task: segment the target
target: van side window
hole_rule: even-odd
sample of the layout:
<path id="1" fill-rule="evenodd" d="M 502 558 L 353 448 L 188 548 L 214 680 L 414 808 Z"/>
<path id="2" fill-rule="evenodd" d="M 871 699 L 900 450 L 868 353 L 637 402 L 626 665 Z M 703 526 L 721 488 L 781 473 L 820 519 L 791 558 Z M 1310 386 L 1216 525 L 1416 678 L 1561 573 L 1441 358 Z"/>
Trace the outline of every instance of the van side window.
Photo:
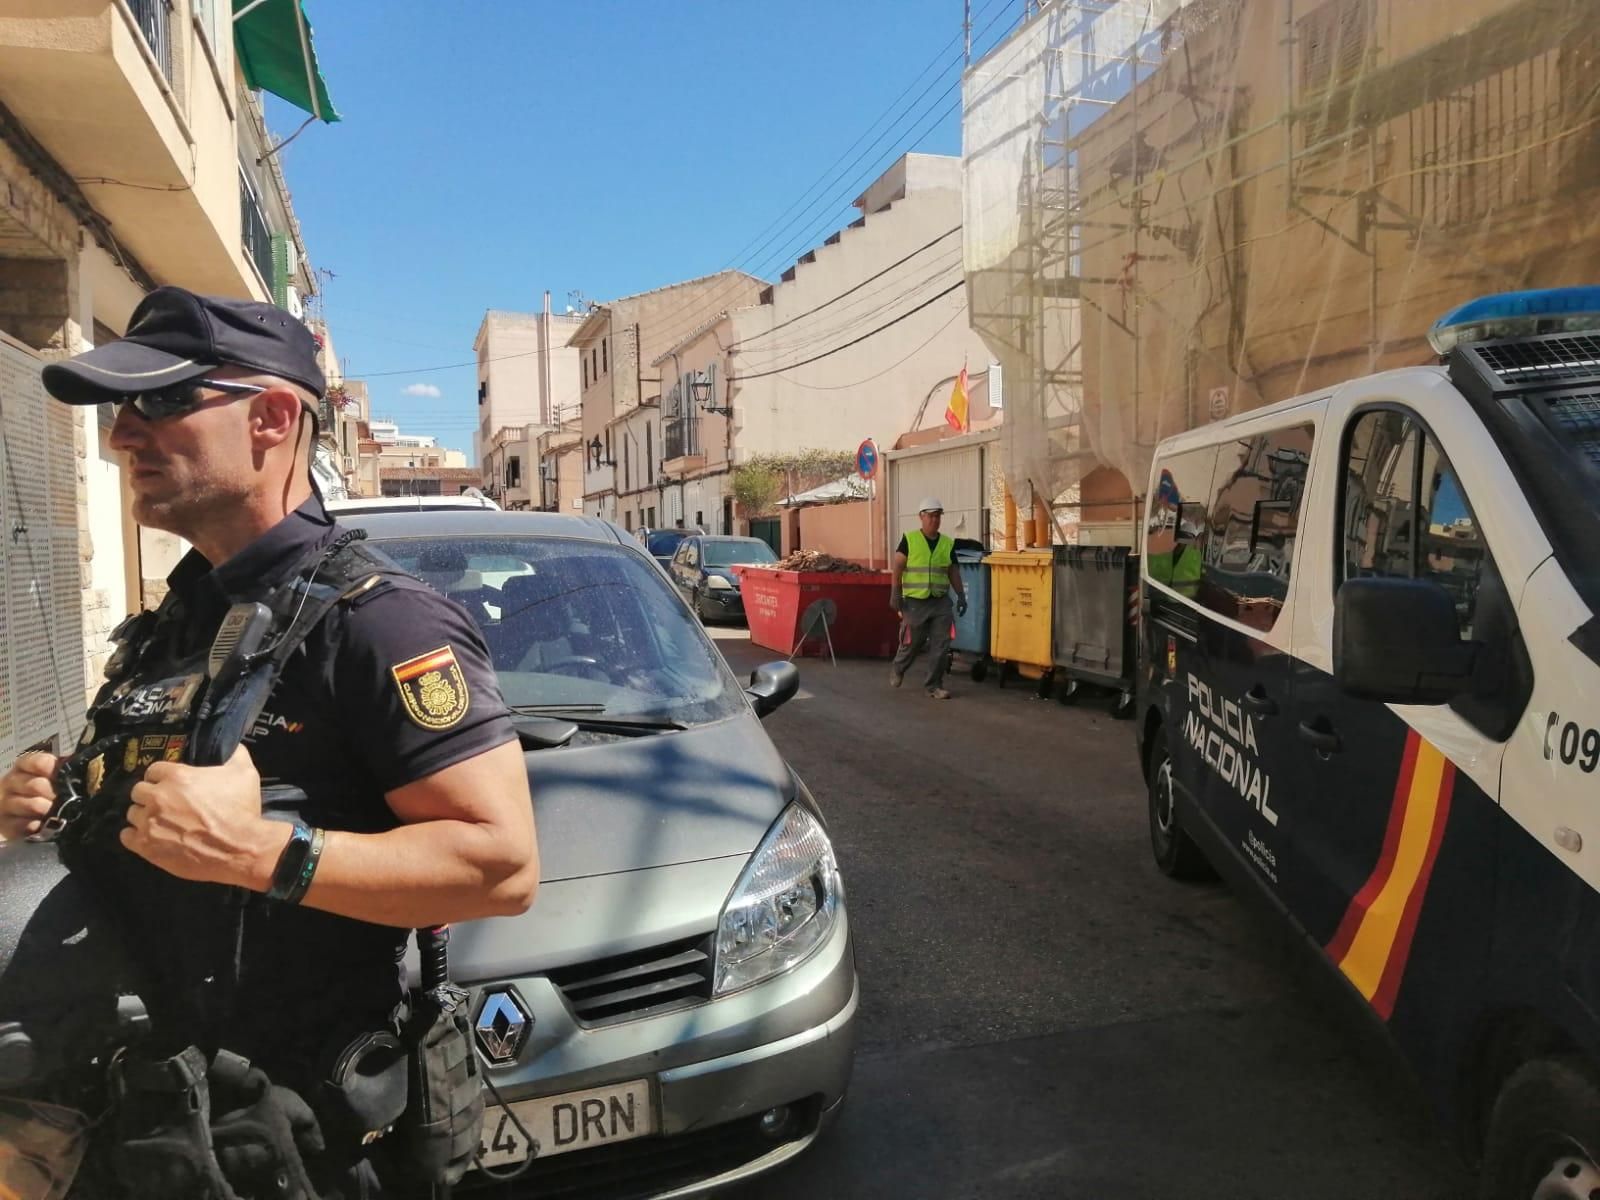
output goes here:
<path id="1" fill-rule="evenodd" d="M 1185 597 L 1197 597 L 1207 536 L 1207 509 L 1218 452 L 1213 446 L 1171 455 L 1157 463 L 1155 490 L 1148 507 L 1144 569 L 1150 579 L 1169 586 Z"/>
<path id="2" fill-rule="evenodd" d="M 1200 599 L 1208 608 L 1264 633 L 1271 630 L 1287 596 L 1302 500 L 1314 436 L 1313 425 L 1302 424 L 1225 443 L 1220 447 L 1209 514 L 1209 529 Z"/>
<path id="3" fill-rule="evenodd" d="M 1375 576 L 1428 579 L 1442 586 L 1455 599 L 1462 638 L 1471 638 L 1479 584 L 1493 563 L 1456 474 L 1439 447 L 1414 420 L 1398 412 L 1385 410 L 1362 413 L 1353 426 L 1346 453 L 1343 517 L 1343 578 Z"/>

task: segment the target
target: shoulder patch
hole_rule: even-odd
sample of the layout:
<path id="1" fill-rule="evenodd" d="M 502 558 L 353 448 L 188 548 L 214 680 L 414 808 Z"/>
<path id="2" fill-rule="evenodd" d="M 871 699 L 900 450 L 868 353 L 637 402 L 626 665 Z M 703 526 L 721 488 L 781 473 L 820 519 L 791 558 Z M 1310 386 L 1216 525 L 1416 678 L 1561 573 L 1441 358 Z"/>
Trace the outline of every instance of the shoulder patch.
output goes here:
<path id="1" fill-rule="evenodd" d="M 449 644 L 435 650 L 394 665 L 390 669 L 408 714 L 418 726 L 431 730 L 447 729 L 458 723 L 468 711 L 470 703 L 466 680 Z"/>

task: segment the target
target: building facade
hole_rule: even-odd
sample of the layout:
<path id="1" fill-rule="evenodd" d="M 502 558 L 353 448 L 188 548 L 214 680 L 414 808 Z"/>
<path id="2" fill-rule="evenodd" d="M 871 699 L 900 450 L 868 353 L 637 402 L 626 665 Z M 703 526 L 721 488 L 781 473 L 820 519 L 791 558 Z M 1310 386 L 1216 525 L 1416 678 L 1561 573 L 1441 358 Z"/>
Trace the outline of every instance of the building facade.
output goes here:
<path id="1" fill-rule="evenodd" d="M 896 162 L 854 202 L 861 216 L 787 269 L 778 283 L 757 293 L 756 303 L 717 314 L 651 361 L 661 379 L 662 455 L 660 523 L 738 533 L 752 514 L 734 512 L 731 473 L 754 458 L 813 450 L 852 451 L 867 437 L 884 447 L 943 425 L 951 390 L 963 366 L 969 373 L 969 429 L 992 426 L 999 411 L 990 404 L 989 351 L 968 326 L 961 268 L 962 203 L 960 162 L 953 157 L 909 153 Z"/>
<path id="2" fill-rule="evenodd" d="M 143 295 L 161 284 L 269 301 L 300 313 L 314 283 L 279 163 L 272 155 L 260 104 L 238 69 L 230 7 L 222 0 L 61 0 L 45 5 L 0 2 L 0 337 L 7 360 L 1 435 L 14 470 L 8 483 L 7 527 L 24 527 L 41 539 L 36 555 L 6 554 L 6 594 L 51 595 L 50 653 L 81 692 L 98 679 L 109 648 L 107 634 L 128 612 L 158 600 L 184 547 L 175 537 L 135 527 L 122 465 L 108 445 L 110 411 L 78 408 L 58 413 L 36 382 L 41 364 L 120 336 Z M 48 479 L 48 465 L 23 453 L 32 436 L 61 423 L 76 459 L 73 495 L 66 499 Z M 8 708 L 0 718 L 0 740 L 28 736 L 26 716 Z M 21 617 L 6 624 L 8 645 L 31 645 L 30 624 Z M 54 565 L 31 581 L 9 576 L 29 563 Z M 82 625 L 68 635 L 62 625 L 67 612 Z M 58 707 L 82 711 L 68 696 Z"/>
<path id="3" fill-rule="evenodd" d="M 521 437 L 529 426 L 544 428 L 558 427 L 565 416 L 577 414 L 580 396 L 578 351 L 568 343 L 585 319 L 583 313 L 552 314 L 547 291 L 543 313 L 526 313 L 491 310 L 486 312 L 473 343 L 477 361 L 477 425 L 473 445 L 477 463 L 485 464 L 490 446 L 504 430 L 513 438 Z"/>
<path id="4" fill-rule="evenodd" d="M 652 364 L 690 332 L 727 307 L 751 303 L 766 285 L 744 272 L 725 271 L 594 306 L 570 341 L 578 352 L 585 465 L 583 491 L 584 513 L 612 520 L 648 523 L 652 495 L 659 497 L 660 417 L 658 406 L 662 377 Z"/>

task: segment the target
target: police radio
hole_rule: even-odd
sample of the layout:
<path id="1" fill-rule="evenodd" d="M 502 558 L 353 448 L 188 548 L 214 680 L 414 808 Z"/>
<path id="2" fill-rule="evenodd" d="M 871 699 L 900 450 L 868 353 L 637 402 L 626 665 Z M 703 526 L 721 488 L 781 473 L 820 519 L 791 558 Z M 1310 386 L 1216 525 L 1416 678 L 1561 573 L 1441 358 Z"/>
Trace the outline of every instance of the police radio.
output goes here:
<path id="1" fill-rule="evenodd" d="M 252 673 L 252 669 L 268 657 L 274 647 L 265 645 L 273 624 L 272 610 L 260 602 L 244 602 L 231 605 L 224 617 L 208 653 L 206 690 L 196 714 L 195 729 L 186 749 L 186 761 L 193 765 L 218 765 L 227 761 L 253 724 L 264 696 L 256 697 L 255 692 L 272 687 L 276 672 L 262 671 Z"/>

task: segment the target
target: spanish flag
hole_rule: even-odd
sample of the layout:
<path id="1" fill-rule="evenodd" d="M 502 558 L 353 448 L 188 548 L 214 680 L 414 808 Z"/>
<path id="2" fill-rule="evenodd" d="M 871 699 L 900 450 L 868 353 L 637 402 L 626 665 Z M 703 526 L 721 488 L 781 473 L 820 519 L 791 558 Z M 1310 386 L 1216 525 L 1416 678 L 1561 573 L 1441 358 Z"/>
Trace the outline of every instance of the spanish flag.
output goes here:
<path id="1" fill-rule="evenodd" d="M 969 432 L 969 408 L 967 378 L 967 370 L 964 364 L 955 384 L 945 415 L 946 424 L 959 433 Z"/>

